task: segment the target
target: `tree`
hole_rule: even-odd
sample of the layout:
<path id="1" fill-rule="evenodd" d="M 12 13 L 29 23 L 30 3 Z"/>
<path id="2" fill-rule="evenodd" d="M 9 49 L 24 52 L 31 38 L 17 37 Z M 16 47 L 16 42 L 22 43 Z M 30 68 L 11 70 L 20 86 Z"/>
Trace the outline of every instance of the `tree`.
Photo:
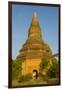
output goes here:
<path id="1" fill-rule="evenodd" d="M 21 61 L 19 60 L 12 60 L 12 79 L 18 79 L 19 73 L 21 76 Z"/>
<path id="2" fill-rule="evenodd" d="M 46 58 L 44 58 L 41 60 L 40 67 L 41 71 L 42 70 L 46 68 L 49 62 L 50 61 Z"/>
<path id="3" fill-rule="evenodd" d="M 48 76 L 52 78 L 52 77 L 56 77 L 58 70 L 58 62 L 57 61 L 53 61 L 51 66 L 47 73 L 48 75 Z"/>
<path id="4" fill-rule="evenodd" d="M 43 57 L 45 58 L 41 59 L 40 67 L 39 71 L 39 75 L 40 77 L 44 77 L 44 75 L 46 75 L 47 68 L 49 63 L 49 61 L 47 57 Z"/>

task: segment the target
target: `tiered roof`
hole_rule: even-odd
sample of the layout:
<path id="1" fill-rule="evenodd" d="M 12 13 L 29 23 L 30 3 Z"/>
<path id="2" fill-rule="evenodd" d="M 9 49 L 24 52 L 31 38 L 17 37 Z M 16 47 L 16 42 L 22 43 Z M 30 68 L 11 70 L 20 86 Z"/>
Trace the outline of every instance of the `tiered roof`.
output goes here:
<path id="1" fill-rule="evenodd" d="M 42 38 L 41 28 L 40 27 L 37 16 L 36 12 L 34 12 L 32 21 L 28 32 L 28 38 L 20 51 L 19 56 L 18 54 L 17 58 L 22 60 L 28 58 L 37 58 L 41 57 L 41 58 L 45 56 L 50 57 L 52 53 L 51 54 L 51 49 L 50 49 L 48 44 L 45 44 Z"/>

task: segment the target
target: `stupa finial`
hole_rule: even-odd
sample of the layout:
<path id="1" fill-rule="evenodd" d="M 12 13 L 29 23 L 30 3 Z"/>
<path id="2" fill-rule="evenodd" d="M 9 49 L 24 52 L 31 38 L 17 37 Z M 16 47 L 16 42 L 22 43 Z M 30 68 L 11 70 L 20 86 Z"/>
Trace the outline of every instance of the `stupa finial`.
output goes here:
<path id="1" fill-rule="evenodd" d="M 34 11 L 34 15 L 36 18 L 37 14 L 36 11 Z"/>

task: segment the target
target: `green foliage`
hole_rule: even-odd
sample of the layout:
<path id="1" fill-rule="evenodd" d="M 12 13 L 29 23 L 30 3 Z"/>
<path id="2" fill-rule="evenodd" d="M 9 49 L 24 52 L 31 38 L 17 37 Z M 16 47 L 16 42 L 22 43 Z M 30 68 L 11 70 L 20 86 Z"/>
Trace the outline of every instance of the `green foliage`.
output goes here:
<path id="1" fill-rule="evenodd" d="M 17 60 L 13 60 L 12 63 L 12 79 L 15 80 L 18 78 L 19 74 L 21 75 L 21 61 Z"/>
<path id="2" fill-rule="evenodd" d="M 48 76 L 44 76 L 43 79 L 43 80 L 48 81 L 49 79 L 49 77 Z"/>
<path id="3" fill-rule="evenodd" d="M 56 77 L 57 72 L 58 68 L 58 63 L 57 62 L 53 62 L 53 63 L 48 71 L 48 73 L 47 73 L 49 77 L 54 78 L 52 77 Z"/>
<path id="4" fill-rule="evenodd" d="M 47 58 L 43 58 L 40 64 L 40 69 L 42 70 L 46 68 L 48 64 L 49 60 Z"/>
<path id="5" fill-rule="evenodd" d="M 28 75 L 23 75 L 19 78 L 18 82 L 23 82 L 28 81 L 32 78 L 31 74 L 26 74 Z"/>

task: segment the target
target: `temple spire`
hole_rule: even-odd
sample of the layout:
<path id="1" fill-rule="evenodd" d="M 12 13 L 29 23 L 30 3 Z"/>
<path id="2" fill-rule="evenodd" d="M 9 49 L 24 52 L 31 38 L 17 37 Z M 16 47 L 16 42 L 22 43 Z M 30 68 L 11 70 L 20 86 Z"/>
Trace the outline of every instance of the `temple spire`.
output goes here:
<path id="1" fill-rule="evenodd" d="M 35 12 L 33 13 L 34 17 L 37 17 L 37 13 Z"/>
<path id="2" fill-rule="evenodd" d="M 37 23 L 38 21 L 38 20 L 37 14 L 34 10 L 33 15 L 32 23 Z"/>
<path id="3" fill-rule="evenodd" d="M 31 24 L 29 30 L 28 37 L 31 38 L 36 38 L 37 37 L 41 42 L 42 36 L 41 30 L 38 20 L 37 13 L 35 12 L 33 12 L 33 16 Z"/>

